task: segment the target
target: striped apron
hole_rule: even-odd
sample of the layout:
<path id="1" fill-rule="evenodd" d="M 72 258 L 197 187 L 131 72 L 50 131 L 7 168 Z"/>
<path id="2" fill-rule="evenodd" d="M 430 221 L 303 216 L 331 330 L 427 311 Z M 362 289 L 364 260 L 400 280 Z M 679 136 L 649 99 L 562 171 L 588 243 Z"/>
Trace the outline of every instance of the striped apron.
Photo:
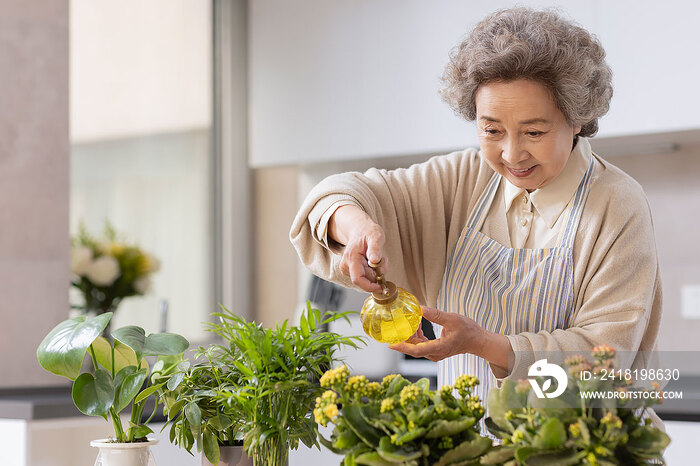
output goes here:
<path id="1" fill-rule="evenodd" d="M 477 203 L 448 261 L 438 299 L 438 309 L 467 316 L 489 331 L 507 335 L 567 328 L 574 309 L 573 276 L 573 245 L 576 232 L 587 197 L 592 173 L 593 157 L 589 166 L 565 212 L 565 227 L 561 229 L 554 248 L 540 249 L 523 249 L 507 248 L 480 232 L 501 180 L 501 175 L 495 173 Z M 480 381 L 475 391 L 485 405 L 489 389 L 495 387 L 497 383 L 487 361 L 471 354 L 458 354 L 438 362 L 438 386 L 451 385 L 462 374 L 476 375 Z M 442 331 L 438 326 L 436 335 Z"/>

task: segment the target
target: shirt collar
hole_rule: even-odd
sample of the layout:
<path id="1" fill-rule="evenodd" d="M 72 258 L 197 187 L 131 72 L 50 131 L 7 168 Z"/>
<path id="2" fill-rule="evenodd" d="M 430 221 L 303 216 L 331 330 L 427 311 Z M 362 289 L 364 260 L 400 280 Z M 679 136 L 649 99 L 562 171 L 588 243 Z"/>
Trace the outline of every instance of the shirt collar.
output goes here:
<path id="1" fill-rule="evenodd" d="M 550 230 L 554 225 L 575 193 L 588 168 L 591 158 L 591 148 L 587 138 L 579 137 L 576 145 L 572 151 L 563 171 L 553 180 L 545 186 L 532 192 L 529 196 L 534 206 Z M 514 200 L 527 191 L 512 184 L 504 177 L 505 184 L 504 189 L 505 211 L 508 212 Z"/>

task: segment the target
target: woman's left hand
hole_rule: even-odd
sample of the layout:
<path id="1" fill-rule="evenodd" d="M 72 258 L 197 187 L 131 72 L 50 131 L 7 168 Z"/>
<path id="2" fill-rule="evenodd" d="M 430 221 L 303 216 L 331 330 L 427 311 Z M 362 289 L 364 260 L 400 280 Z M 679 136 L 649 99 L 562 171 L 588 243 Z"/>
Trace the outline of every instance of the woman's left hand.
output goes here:
<path id="1" fill-rule="evenodd" d="M 438 361 L 457 354 L 470 353 L 478 355 L 482 354 L 487 336 L 487 332 L 472 319 L 458 314 L 445 312 L 426 307 L 422 307 L 424 318 L 443 327 L 440 338 L 435 340 L 428 340 L 424 335 L 420 326 L 415 334 L 404 342 L 391 345 L 388 348 L 416 357 L 423 357 L 434 361 Z"/>

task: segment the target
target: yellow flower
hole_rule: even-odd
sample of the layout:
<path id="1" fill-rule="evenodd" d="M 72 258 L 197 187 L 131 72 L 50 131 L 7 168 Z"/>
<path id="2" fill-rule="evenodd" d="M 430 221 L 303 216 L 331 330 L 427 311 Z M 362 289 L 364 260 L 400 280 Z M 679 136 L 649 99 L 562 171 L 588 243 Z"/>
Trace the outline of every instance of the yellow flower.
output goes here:
<path id="1" fill-rule="evenodd" d="M 443 385 L 440 390 L 440 394 L 444 397 L 447 396 L 451 396 L 453 388 L 452 387 L 448 385 Z"/>
<path id="2" fill-rule="evenodd" d="M 382 395 L 382 388 L 380 384 L 376 382 L 372 382 L 367 385 L 366 389 L 367 395 L 370 398 L 376 398 Z"/>
<path id="3" fill-rule="evenodd" d="M 594 358 L 602 360 L 611 359 L 615 356 L 615 349 L 608 345 L 600 345 L 593 348 L 592 353 Z"/>
<path id="4" fill-rule="evenodd" d="M 577 423 L 573 423 L 569 425 L 569 432 L 571 433 L 572 437 L 576 438 L 580 436 L 581 432 L 580 427 Z"/>
<path id="5" fill-rule="evenodd" d="M 346 390 L 352 394 L 363 396 L 367 395 L 367 387 L 369 383 L 368 379 L 363 375 L 359 375 L 357 376 L 353 376 L 348 378 L 346 386 Z"/>
<path id="6" fill-rule="evenodd" d="M 338 415 L 338 408 L 336 404 L 328 404 L 323 410 L 324 415 L 331 420 Z"/>
<path id="7" fill-rule="evenodd" d="M 454 387 L 458 392 L 463 399 L 469 395 L 474 387 L 479 384 L 479 380 L 475 376 L 467 375 L 461 375 L 455 382 Z"/>
<path id="8" fill-rule="evenodd" d="M 565 359 L 565 363 L 569 366 L 575 366 L 579 364 L 588 363 L 583 355 L 575 355 L 569 357 Z"/>
<path id="9" fill-rule="evenodd" d="M 337 399 L 337 393 L 331 390 L 327 390 L 322 394 L 321 399 L 324 401 L 331 403 L 336 403 Z"/>
<path id="10" fill-rule="evenodd" d="M 327 424 L 328 420 L 324 414 L 322 409 L 320 408 L 315 408 L 313 412 L 315 422 L 325 427 Z"/>
<path id="11" fill-rule="evenodd" d="M 413 401 L 417 400 L 419 395 L 421 394 L 421 390 L 418 386 L 414 385 L 408 385 L 403 388 L 400 393 L 399 397 L 399 401 L 402 407 L 406 407 L 406 405 Z"/>
<path id="12" fill-rule="evenodd" d="M 597 466 L 598 464 L 597 458 L 593 452 L 589 452 L 586 457 L 586 459 L 591 466 Z"/>
<path id="13" fill-rule="evenodd" d="M 380 412 L 383 413 L 388 412 L 394 409 L 395 404 L 393 398 L 387 398 L 381 401 Z"/>
<path id="14" fill-rule="evenodd" d="M 349 374 L 349 371 L 345 365 L 343 365 L 336 368 L 327 370 L 320 379 L 320 383 L 321 387 L 325 388 L 338 387 L 342 385 L 345 381 Z"/>
<path id="15" fill-rule="evenodd" d="M 399 376 L 398 374 L 390 374 L 386 376 L 385 376 L 382 381 L 382 388 L 386 389 L 393 380 Z"/>
<path id="16" fill-rule="evenodd" d="M 601 424 L 606 425 L 608 425 L 613 428 L 621 429 L 622 427 L 622 422 L 620 418 L 612 413 L 613 412 L 609 412 L 600 420 Z"/>

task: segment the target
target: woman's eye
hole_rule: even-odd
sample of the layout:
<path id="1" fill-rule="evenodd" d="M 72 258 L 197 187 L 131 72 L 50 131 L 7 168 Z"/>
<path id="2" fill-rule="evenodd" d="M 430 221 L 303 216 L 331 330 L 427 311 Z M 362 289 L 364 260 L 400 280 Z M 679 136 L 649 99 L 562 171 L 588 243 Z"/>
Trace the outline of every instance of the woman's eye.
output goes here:
<path id="1" fill-rule="evenodd" d="M 543 134 L 543 132 L 539 131 L 528 131 L 526 134 L 529 136 L 535 137 L 539 136 Z"/>
<path id="2" fill-rule="evenodd" d="M 498 130 L 494 129 L 487 128 L 487 129 L 483 130 L 488 134 L 498 134 L 499 132 Z"/>

